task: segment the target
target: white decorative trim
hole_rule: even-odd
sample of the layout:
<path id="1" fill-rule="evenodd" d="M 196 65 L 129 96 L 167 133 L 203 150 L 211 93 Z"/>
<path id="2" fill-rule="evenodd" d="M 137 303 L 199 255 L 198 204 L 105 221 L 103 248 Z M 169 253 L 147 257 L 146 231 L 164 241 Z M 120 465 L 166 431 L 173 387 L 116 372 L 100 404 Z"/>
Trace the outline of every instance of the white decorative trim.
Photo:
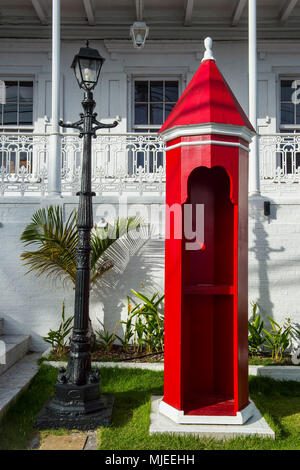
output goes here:
<path id="1" fill-rule="evenodd" d="M 240 138 L 250 143 L 255 133 L 249 129 L 245 126 L 239 126 L 226 124 L 208 123 L 203 124 L 194 124 L 190 125 L 176 126 L 161 132 L 160 135 L 165 142 L 181 137 L 210 134 L 226 135 Z"/>
<path id="2" fill-rule="evenodd" d="M 155 54 L 160 53 L 178 54 L 179 53 L 197 53 L 203 49 L 203 45 L 202 41 L 196 40 L 152 40 L 148 39 L 143 49 L 143 53 Z M 131 40 L 115 39 L 109 40 L 104 38 L 104 45 L 109 53 L 127 53 L 135 54 L 138 52 L 133 48 Z"/>
<path id="3" fill-rule="evenodd" d="M 176 423 L 181 424 L 219 424 L 223 425 L 226 424 L 230 424 L 241 425 L 245 423 L 253 416 L 254 410 L 253 405 L 251 401 L 241 412 L 237 412 L 235 416 L 225 416 L 185 415 L 183 410 L 178 410 L 161 400 L 159 404 L 159 412 L 170 419 Z"/>
<path id="4" fill-rule="evenodd" d="M 184 146 L 208 145 L 216 145 L 223 146 L 238 147 L 248 152 L 250 151 L 249 148 L 239 143 L 233 142 L 222 141 L 212 140 L 208 140 L 202 141 L 204 140 L 200 141 L 182 142 L 181 142 L 168 147 L 167 146 L 165 150 L 166 152 L 173 149 Z"/>
<path id="5" fill-rule="evenodd" d="M 25 54 L 46 53 L 51 52 L 51 40 L 47 39 L 43 39 L 35 40 L 15 38 L 12 44 L 11 39 L 5 38 L 1 38 L 0 53 L 10 53 L 8 54 L 16 53 Z"/>

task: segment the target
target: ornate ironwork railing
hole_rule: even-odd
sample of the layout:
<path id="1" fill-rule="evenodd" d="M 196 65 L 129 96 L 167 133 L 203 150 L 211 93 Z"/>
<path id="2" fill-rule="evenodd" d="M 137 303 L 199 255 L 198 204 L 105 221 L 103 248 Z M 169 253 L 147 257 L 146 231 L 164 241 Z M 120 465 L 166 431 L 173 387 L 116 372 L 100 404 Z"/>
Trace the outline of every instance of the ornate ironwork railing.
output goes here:
<path id="1" fill-rule="evenodd" d="M 47 192 L 47 170 L 49 150 L 49 137 L 46 135 L 20 134 L 0 134 L 0 195 L 9 194 L 25 195 L 27 193 L 43 195 Z"/>
<path id="2" fill-rule="evenodd" d="M 273 134 L 271 135 L 259 135 L 259 142 L 260 171 L 261 189 L 262 192 L 272 192 L 276 191 L 291 192 L 300 191 L 299 182 L 300 184 L 300 134 Z"/>
<path id="3" fill-rule="evenodd" d="M 129 133 L 127 134 L 100 134 L 93 139 L 92 154 L 92 186 L 97 195 L 114 192 L 121 195 L 125 192 L 137 192 L 141 194 L 148 192 L 162 194 L 165 189 L 165 159 L 164 144 L 161 138 L 155 134 L 145 134 Z M 82 142 L 76 135 L 65 135 L 62 139 L 62 193 L 75 194 L 78 189 L 81 169 L 80 162 L 81 158 Z"/>
<path id="4" fill-rule="evenodd" d="M 121 195 L 125 192 L 150 193 L 162 194 L 165 189 L 165 156 L 163 140 L 156 134 L 125 133 L 127 134 L 99 134 L 93 141 L 92 164 L 92 186 L 97 195 L 105 193 L 116 193 Z M 0 134 L 0 195 L 47 194 L 47 181 L 50 150 L 50 136 L 45 134 Z M 66 195 L 75 195 L 79 188 L 81 169 L 82 141 L 77 134 L 61 134 L 61 179 L 62 193 Z"/>
<path id="5" fill-rule="evenodd" d="M 162 139 L 156 134 L 144 134 L 134 133 L 114 134 L 98 134 L 93 141 L 92 170 L 92 186 L 97 195 L 109 194 L 113 193 L 121 195 L 125 193 L 148 194 L 163 194 L 165 190 L 165 148 Z M 51 153 L 49 135 L 45 134 L 0 134 L 0 195 L 47 195 L 49 157 Z M 286 193 L 300 191 L 300 134 L 273 134 L 259 136 L 260 175 L 262 192 L 282 191 Z M 77 134 L 61 134 L 61 176 L 62 194 L 67 195 L 75 195 L 79 188 L 81 169 L 82 141 Z"/>

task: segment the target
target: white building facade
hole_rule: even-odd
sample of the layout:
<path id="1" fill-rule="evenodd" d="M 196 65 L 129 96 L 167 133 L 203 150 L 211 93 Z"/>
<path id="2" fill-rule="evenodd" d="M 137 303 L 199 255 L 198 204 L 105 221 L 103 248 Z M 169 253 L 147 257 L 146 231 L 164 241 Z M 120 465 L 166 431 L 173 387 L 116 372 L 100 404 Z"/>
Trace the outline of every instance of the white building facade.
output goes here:
<path id="1" fill-rule="evenodd" d="M 20 241 L 20 235 L 36 210 L 54 204 L 62 204 L 66 216 L 77 206 L 81 158 L 81 141 L 76 132 L 64 131 L 58 125 L 59 120 L 75 122 L 81 110 L 82 93 L 70 67 L 73 57 L 89 38 L 91 47 L 98 49 L 105 60 L 94 95 L 98 117 L 102 122 L 111 122 L 119 115 L 120 124 L 108 133 L 98 132 L 93 144 L 93 178 L 95 223 L 103 216 L 108 220 L 114 216 L 139 213 L 152 223 L 155 234 L 128 263 L 116 286 L 92 293 L 91 316 L 96 325 L 98 317 L 111 331 L 119 320 L 126 317 L 126 298 L 131 289 L 163 292 L 164 272 L 164 215 L 165 163 L 164 146 L 157 131 L 200 64 L 204 51 L 203 39 L 207 36 L 214 38 L 213 51 L 217 64 L 257 131 L 257 137 L 251 146 L 249 193 L 249 303 L 257 300 L 262 310 L 281 324 L 288 316 L 296 323 L 300 323 L 300 143 L 300 1 L 241 0 L 168 0 L 161 2 L 154 0 L 52 0 L 2 0 L 0 6 L 0 80 L 5 82 L 6 102 L 0 106 L 0 234 L 2 250 L 0 271 L 1 295 L 0 317 L 4 317 L 7 332 L 27 332 L 31 334 L 33 351 L 46 348 L 41 337 L 58 324 L 63 299 L 70 315 L 73 311 L 74 291 L 27 273 L 19 255 L 25 250 Z M 144 21 L 150 29 L 144 48 L 136 49 L 130 36 L 130 26 L 136 21 Z M 266 203 L 270 203 L 270 215 Z"/>

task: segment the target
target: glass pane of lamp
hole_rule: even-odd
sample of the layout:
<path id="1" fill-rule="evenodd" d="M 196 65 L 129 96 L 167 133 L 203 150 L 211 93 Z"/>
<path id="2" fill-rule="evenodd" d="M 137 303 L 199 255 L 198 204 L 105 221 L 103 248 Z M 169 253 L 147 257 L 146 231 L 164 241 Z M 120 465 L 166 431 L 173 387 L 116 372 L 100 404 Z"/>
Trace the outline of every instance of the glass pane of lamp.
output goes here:
<path id="1" fill-rule="evenodd" d="M 80 65 L 79 61 L 77 58 L 74 69 L 75 71 L 75 75 L 79 85 L 81 88 L 82 83 L 82 79 Z"/>
<path id="2" fill-rule="evenodd" d="M 86 88 L 91 88 L 96 84 L 97 80 L 98 67 L 97 66 L 97 61 L 89 59 L 83 58 L 79 58 L 82 73 L 82 77 L 85 84 Z"/>

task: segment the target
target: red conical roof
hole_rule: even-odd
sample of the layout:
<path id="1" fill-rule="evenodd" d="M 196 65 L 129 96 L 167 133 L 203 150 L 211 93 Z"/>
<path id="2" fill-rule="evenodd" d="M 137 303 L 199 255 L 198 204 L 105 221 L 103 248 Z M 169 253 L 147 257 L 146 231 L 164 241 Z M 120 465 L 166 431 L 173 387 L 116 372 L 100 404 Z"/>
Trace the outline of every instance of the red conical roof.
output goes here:
<path id="1" fill-rule="evenodd" d="M 250 122 L 238 102 L 226 81 L 219 70 L 214 60 L 209 59 L 203 61 L 197 71 L 161 128 L 160 133 L 177 126 L 185 126 L 210 123 L 241 126 L 246 127 L 253 132 L 255 132 Z"/>

